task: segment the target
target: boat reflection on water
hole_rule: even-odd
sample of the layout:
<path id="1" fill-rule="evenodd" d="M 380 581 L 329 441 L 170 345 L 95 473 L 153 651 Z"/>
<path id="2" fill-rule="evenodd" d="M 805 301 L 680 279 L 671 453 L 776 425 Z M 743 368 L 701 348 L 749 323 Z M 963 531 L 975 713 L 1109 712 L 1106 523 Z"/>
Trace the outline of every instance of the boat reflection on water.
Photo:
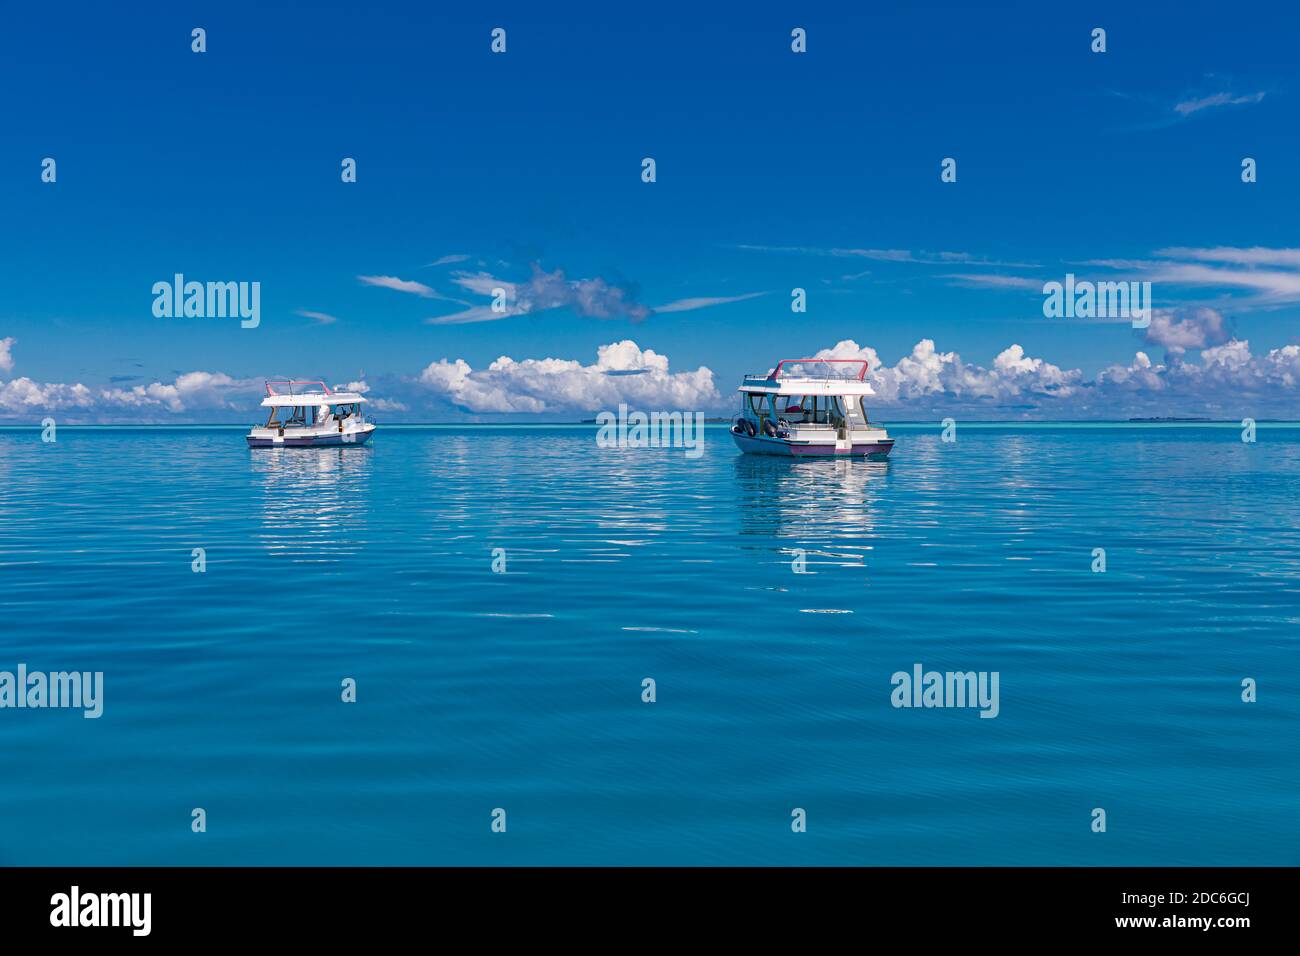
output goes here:
<path id="1" fill-rule="evenodd" d="M 741 534 L 796 538 L 798 546 L 815 547 L 833 542 L 859 541 L 874 536 L 877 506 L 889 483 L 890 462 L 855 459 L 813 458 L 794 460 L 772 456 L 742 455 L 735 458 L 737 505 Z"/>
<path id="2" fill-rule="evenodd" d="M 297 563 L 329 563 L 358 554 L 365 542 L 370 518 L 369 482 L 372 456 L 368 449 L 332 447 L 308 449 L 271 447 L 249 457 L 250 471 L 260 495 L 261 526 L 257 534 L 258 543 L 269 552 L 285 556 Z"/>

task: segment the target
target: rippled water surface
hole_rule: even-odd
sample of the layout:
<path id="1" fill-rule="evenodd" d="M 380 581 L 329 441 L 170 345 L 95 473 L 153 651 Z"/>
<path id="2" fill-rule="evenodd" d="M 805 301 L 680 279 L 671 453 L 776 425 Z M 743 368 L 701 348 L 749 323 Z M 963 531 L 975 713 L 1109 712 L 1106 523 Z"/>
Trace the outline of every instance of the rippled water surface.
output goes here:
<path id="1" fill-rule="evenodd" d="M 31 429 L 0 430 L 0 669 L 104 671 L 104 716 L 61 710 L 0 709 L 0 864 L 382 864 L 1300 864 L 1300 427 L 1262 426 L 1253 445 L 1234 427 L 960 427 L 955 444 L 921 426 L 902 428 L 890 463 L 781 460 L 738 455 L 724 429 L 710 429 L 702 458 L 671 449 L 598 449 L 593 427 L 381 428 L 368 448 L 248 450 L 236 429 L 61 429 L 52 445 Z M 1000 713 L 891 707 L 891 674 L 913 667 L 1000 673 Z M 1258 703 L 1241 702 L 1243 678 L 1258 680 Z M 208 832 L 190 832 L 193 807 L 207 810 Z M 507 809 L 507 833 L 491 833 L 491 810 Z M 807 810 L 807 833 L 790 831 L 794 807 Z M 357 703 L 339 700 L 345 677 L 357 680 Z M 1095 807 L 1107 810 L 1107 833 L 1090 832 Z M 193 548 L 206 549 L 206 573 L 191 571 Z M 657 702 L 641 702 L 645 677 L 657 681 Z M 1093 573 L 1095 548 L 1105 548 L 1106 572 Z M 493 549 L 504 549 L 505 573 L 493 573 Z"/>

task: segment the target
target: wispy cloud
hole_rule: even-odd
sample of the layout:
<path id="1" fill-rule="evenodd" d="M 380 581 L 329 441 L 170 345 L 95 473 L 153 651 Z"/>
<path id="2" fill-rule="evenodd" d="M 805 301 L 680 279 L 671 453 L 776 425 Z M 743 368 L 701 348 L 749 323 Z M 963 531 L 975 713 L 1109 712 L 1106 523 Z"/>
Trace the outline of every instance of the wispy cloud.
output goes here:
<path id="1" fill-rule="evenodd" d="M 16 344 L 16 340 L 11 337 L 0 339 L 0 372 L 7 374 L 12 372 L 14 365 L 12 354 L 12 347 Z"/>
<path id="2" fill-rule="evenodd" d="M 1101 278 L 1152 282 L 1156 299 L 1166 307 L 1225 306 L 1240 310 L 1269 309 L 1300 302 L 1300 248 L 1237 247 L 1225 246 L 1190 247 L 1177 246 L 1158 249 L 1148 258 L 1101 258 L 1067 263 L 1067 267 L 1090 267 L 1119 274 Z M 972 288 L 1042 290 L 1040 279 L 999 273 L 959 272 L 938 275 L 954 284 Z M 1098 280 L 1099 276 L 1080 274 L 1079 279 Z M 1190 334 L 1184 324 L 1174 335 Z M 1213 295 L 1194 290 L 1216 290 Z"/>
<path id="3" fill-rule="evenodd" d="M 455 303 L 464 306 L 470 306 L 467 302 L 456 298 L 444 295 L 426 284 L 411 280 L 405 280 L 397 277 L 385 275 L 358 275 L 358 279 L 362 284 L 374 287 L 378 287 L 415 295 L 424 298 Z"/>
<path id="4" fill-rule="evenodd" d="M 752 299 L 767 294 L 766 292 L 755 292 L 740 295 L 723 297 L 700 297 L 684 298 L 662 305 L 654 307 L 652 311 L 657 314 L 662 313 L 670 313 L 690 311 L 707 307 L 738 302 Z"/>
<path id="5" fill-rule="evenodd" d="M 534 263 L 532 276 L 524 282 L 511 283 L 486 273 L 456 273 L 452 282 L 472 293 L 496 297 L 498 289 L 503 291 L 503 311 L 496 311 L 491 305 L 473 306 L 455 314 L 427 319 L 428 324 L 462 324 L 499 320 L 513 316 L 528 315 L 567 307 L 580 317 L 603 319 L 624 319 L 634 322 L 642 321 L 653 313 L 651 309 L 637 301 L 634 291 L 629 286 L 600 278 L 569 279 L 561 268 L 547 273 Z"/>
<path id="6" fill-rule="evenodd" d="M 1043 284 L 1041 280 L 1020 276 L 1009 276 L 997 274 L 946 274 L 938 277 L 950 280 L 955 284 L 971 287 L 1030 289 L 1041 292 Z"/>
<path id="7" fill-rule="evenodd" d="M 414 294 L 428 298 L 438 297 L 437 293 L 431 287 L 419 282 L 401 279 L 397 277 L 384 275 L 358 275 L 358 280 L 365 285 L 390 289 L 396 291 Z"/>
<path id="8" fill-rule="evenodd" d="M 779 246 L 740 244 L 736 248 L 747 251 L 865 259 L 874 261 L 928 265 L 950 265 L 989 266 L 1012 268 L 1036 268 L 1037 263 L 1012 262 L 987 259 L 965 252 L 894 249 L 792 246 Z"/>
<path id="9" fill-rule="evenodd" d="M 496 312 L 489 306 L 473 306 L 459 312 L 447 315 L 428 318 L 424 320 L 426 324 L 440 325 L 469 324 L 501 320 L 519 312 Z"/>
<path id="10" fill-rule="evenodd" d="M 1209 108 L 1224 106 L 1231 106 L 1257 103 L 1263 100 L 1266 92 L 1261 91 L 1251 94 L 1236 96 L 1229 92 L 1220 92 L 1199 98 L 1182 101 L 1176 104 L 1173 108 L 1175 112 L 1184 117 Z"/>
<path id="11" fill-rule="evenodd" d="M 1300 301 L 1300 272 L 1248 269 L 1237 269 L 1190 263 L 1153 263 L 1149 276 L 1151 281 L 1196 286 L 1242 289 L 1257 293 L 1257 304 L 1277 304 Z"/>
<path id="12" fill-rule="evenodd" d="M 506 290 L 508 294 L 512 294 L 513 283 L 497 278 L 489 273 L 483 272 L 471 273 L 460 271 L 453 273 L 452 283 L 474 294 L 489 296 L 494 295 L 497 288 Z"/>
<path id="13" fill-rule="evenodd" d="M 322 324 L 333 324 L 338 321 L 337 317 L 326 313 L 307 310 L 297 310 L 296 314 L 300 316 L 312 319 Z"/>
<path id="14" fill-rule="evenodd" d="M 1029 265 L 999 262 L 995 262 L 962 252 L 940 251 L 936 252 L 889 249 L 836 248 L 830 250 L 830 254 L 841 257 L 853 257 L 876 261 L 936 265 L 968 264 L 973 265 Z"/>
<path id="15" fill-rule="evenodd" d="M 1232 247 L 1219 246 L 1206 248 L 1182 247 L 1171 247 L 1157 250 L 1152 254 L 1160 258 L 1185 259 L 1208 262 L 1218 262 L 1252 266 L 1265 265 L 1275 265 L 1300 268 L 1300 248 Z"/>
<path id="16" fill-rule="evenodd" d="M 425 267 L 436 267 L 464 262 L 470 259 L 470 255 L 458 254 L 443 256 L 430 263 L 427 263 Z"/>
<path id="17" fill-rule="evenodd" d="M 1300 301 L 1300 248 L 1218 247 L 1168 247 L 1155 252 L 1156 259 L 1095 259 L 1082 264 L 1123 271 L 1135 277 L 1166 285 L 1221 289 L 1227 292 L 1239 290 L 1254 294 L 1233 300 L 1242 308 L 1258 307 L 1267 308 Z"/>
<path id="18" fill-rule="evenodd" d="M 1133 132 L 1158 130 L 1195 120 L 1205 115 L 1259 103 L 1268 95 L 1266 90 L 1239 95 L 1223 88 L 1233 82 L 1228 77 L 1209 75 L 1203 78 L 1201 87 L 1178 96 L 1172 95 L 1167 90 L 1130 92 L 1112 90 L 1108 92 L 1133 104 L 1146 117 L 1117 131 Z"/>

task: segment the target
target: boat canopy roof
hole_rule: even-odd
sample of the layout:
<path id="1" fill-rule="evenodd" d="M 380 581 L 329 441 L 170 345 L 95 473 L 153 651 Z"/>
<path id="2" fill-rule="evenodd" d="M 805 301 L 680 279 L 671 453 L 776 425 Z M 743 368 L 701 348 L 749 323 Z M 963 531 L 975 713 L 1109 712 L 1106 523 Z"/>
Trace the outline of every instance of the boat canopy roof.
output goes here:
<path id="1" fill-rule="evenodd" d="M 803 396 L 826 395 L 874 395 L 874 389 L 864 380 L 869 365 L 866 360 L 846 359 L 781 359 L 769 373 L 746 375 L 738 391 L 749 393 Z"/>
<path id="2" fill-rule="evenodd" d="M 259 403 L 264 407 L 288 407 L 363 403 L 367 401 L 360 393 L 332 390 L 322 381 L 267 381 L 266 386 L 267 396 Z"/>

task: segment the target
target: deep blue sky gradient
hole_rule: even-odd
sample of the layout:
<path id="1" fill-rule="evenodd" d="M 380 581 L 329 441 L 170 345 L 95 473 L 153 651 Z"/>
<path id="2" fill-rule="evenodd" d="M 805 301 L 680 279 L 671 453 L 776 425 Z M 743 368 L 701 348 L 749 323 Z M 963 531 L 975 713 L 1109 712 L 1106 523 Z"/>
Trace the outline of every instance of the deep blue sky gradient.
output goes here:
<path id="1" fill-rule="evenodd" d="M 0 337 L 15 337 L 13 376 L 101 385 L 115 376 L 164 381 L 196 368 L 246 377 L 320 374 L 334 380 L 412 376 L 432 360 L 462 357 L 478 368 L 500 355 L 593 359 L 597 345 L 626 338 L 670 356 L 674 370 L 708 365 L 725 394 L 740 373 L 850 337 L 893 362 L 924 336 L 985 366 L 1008 344 L 1087 373 L 1132 358 L 1139 336 L 1122 325 L 1044 320 L 1037 291 L 970 288 L 941 277 L 974 269 L 740 249 L 745 246 L 951 251 L 1034 267 L 977 266 L 975 270 L 1056 280 L 1086 259 L 1148 257 L 1163 246 L 1295 246 L 1300 144 L 1295 84 L 1299 18 L 1293 5 L 1052 3 L 977 8 L 961 4 L 473 5 L 252 3 L 8 6 L 0 36 L 0 243 Z M 470 255 L 504 278 L 525 279 L 531 266 L 620 283 L 648 307 L 690 297 L 768 293 L 746 301 L 630 322 L 582 317 L 564 309 L 467 326 L 425 323 L 460 306 L 360 284 L 358 274 L 394 275 L 484 304 L 449 284 L 450 268 L 425 265 L 446 254 Z M 252 333 L 227 320 L 154 319 L 150 286 L 180 270 L 193 279 L 261 281 L 263 326 Z M 1296 341 L 1295 305 L 1224 311 L 1256 352 Z M 1264 99 L 1178 116 L 1174 104 L 1223 91 Z M 1158 305 L 1209 300 L 1213 290 L 1163 288 Z M 1243 155 L 1259 159 L 1260 182 L 1246 187 L 1238 177 Z M 491 27 L 508 29 L 509 53 L 489 53 Z M 789 313 L 793 286 L 809 289 L 808 314 Z M 790 53 L 791 27 L 808 29 L 809 53 Z M 340 183 L 341 157 L 358 159 L 359 183 Z M 1091 27 L 1108 29 L 1108 53 L 1089 52 Z M 939 182 L 942 157 L 958 158 L 958 183 Z M 39 182 L 43 156 L 58 159 L 58 184 Z M 190 53 L 191 27 L 207 28 L 208 53 Z M 658 183 L 640 182 L 641 157 L 657 158 Z M 327 312 L 340 320 L 322 327 L 296 310 Z"/>

